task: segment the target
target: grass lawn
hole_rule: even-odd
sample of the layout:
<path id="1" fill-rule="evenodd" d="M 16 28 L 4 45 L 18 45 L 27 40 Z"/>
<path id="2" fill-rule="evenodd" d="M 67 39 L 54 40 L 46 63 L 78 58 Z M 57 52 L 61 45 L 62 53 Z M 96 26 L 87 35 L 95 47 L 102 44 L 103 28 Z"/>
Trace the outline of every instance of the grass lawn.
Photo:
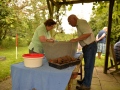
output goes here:
<path id="1" fill-rule="evenodd" d="M 96 55 L 95 67 L 96 66 L 102 66 L 103 68 L 105 60 L 105 56 L 103 55 L 102 54 L 101 59 L 98 59 Z"/>
<path id="2" fill-rule="evenodd" d="M 26 53 L 28 53 L 28 47 L 18 47 L 18 53 L 17 57 L 18 57 L 16 60 L 16 48 L 14 47 L 15 48 L 5 49 L 0 49 L 0 56 L 5 56 L 6 58 L 6 60 L 0 61 L 0 82 L 4 80 L 9 77 L 10 77 L 10 74 L 11 70 L 10 72 L 11 68 L 10 70 L 12 64 L 20 62 L 24 61 L 23 60 L 22 55 Z M 98 59 L 96 56 L 96 59 L 95 66 L 104 66 L 104 57 L 106 56 L 102 56 L 102 59 Z"/>
<path id="3" fill-rule="evenodd" d="M 24 61 L 23 60 L 22 56 L 24 53 L 28 53 L 28 47 L 18 47 L 18 48 L 17 52 L 18 50 L 17 59 L 16 58 L 16 48 L 14 47 L 15 48 L 4 49 L 0 49 L 0 56 L 5 56 L 6 58 L 6 60 L 2 60 L 4 61 L 0 60 L 0 81 L 2 81 L 10 76 L 10 71 L 11 73 L 10 69 L 12 64 L 20 62 Z"/>

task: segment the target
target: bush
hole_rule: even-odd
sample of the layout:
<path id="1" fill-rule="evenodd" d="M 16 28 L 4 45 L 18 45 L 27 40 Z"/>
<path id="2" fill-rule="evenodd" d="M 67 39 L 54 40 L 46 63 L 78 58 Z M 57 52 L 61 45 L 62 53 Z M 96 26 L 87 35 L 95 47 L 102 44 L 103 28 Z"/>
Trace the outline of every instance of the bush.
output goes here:
<path id="1" fill-rule="evenodd" d="M 28 40 L 27 40 L 24 38 L 18 38 L 18 46 L 22 47 L 27 46 L 28 46 Z"/>
<path id="2" fill-rule="evenodd" d="M 6 48 L 15 47 L 15 38 L 7 38 L 3 40 L 1 44 L 1 47 Z"/>
<path id="3" fill-rule="evenodd" d="M 12 37 L 14 38 L 9 38 L 11 37 L 4 39 L 1 44 L 2 49 L 3 48 L 7 48 L 16 47 L 16 38 Z M 28 46 L 28 41 L 26 39 L 22 38 L 18 38 L 18 45 L 19 47 Z"/>

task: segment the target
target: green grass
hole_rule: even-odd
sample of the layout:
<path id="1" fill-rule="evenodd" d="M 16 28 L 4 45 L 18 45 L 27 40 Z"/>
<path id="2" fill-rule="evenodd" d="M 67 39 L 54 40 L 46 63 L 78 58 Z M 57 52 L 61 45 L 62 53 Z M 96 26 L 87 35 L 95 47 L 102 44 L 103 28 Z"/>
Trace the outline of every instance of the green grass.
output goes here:
<path id="1" fill-rule="evenodd" d="M 103 68 L 105 60 L 105 55 L 104 57 L 102 54 L 101 59 L 98 59 L 96 55 L 95 66 L 101 67 L 99 66 L 102 66 Z"/>
<path id="2" fill-rule="evenodd" d="M 11 75 L 10 74 L 11 70 L 10 72 L 11 68 L 10 70 L 12 64 L 20 62 L 24 61 L 23 60 L 22 55 L 26 53 L 28 53 L 28 48 L 26 47 L 18 47 L 18 48 L 17 52 L 18 50 L 17 59 L 16 58 L 16 48 L 2 49 L 0 49 L 0 56 L 5 56 L 6 58 L 6 60 L 0 61 L 0 81 L 2 81 Z"/>
<path id="3" fill-rule="evenodd" d="M 5 49 L 0 49 L 0 56 L 5 56 L 6 58 L 6 60 L 2 61 L 0 61 L 0 81 L 2 81 L 9 77 L 10 77 L 10 73 L 11 71 L 10 72 L 11 68 L 10 70 L 12 64 L 18 63 L 23 61 L 22 55 L 26 53 L 28 53 L 28 47 L 18 47 L 18 56 L 17 54 L 18 58 L 16 60 L 16 48 L 14 47 L 15 48 Z M 104 60 L 105 62 L 104 57 L 106 56 L 102 56 L 101 60 L 100 58 L 99 60 L 96 56 L 95 66 L 104 66 Z"/>
<path id="4" fill-rule="evenodd" d="M 98 67 L 104 67 L 105 56 L 101 56 L 101 59 L 98 59 L 96 55 L 95 62 L 95 66 Z M 84 65 L 84 60 L 82 60 L 82 65 Z"/>

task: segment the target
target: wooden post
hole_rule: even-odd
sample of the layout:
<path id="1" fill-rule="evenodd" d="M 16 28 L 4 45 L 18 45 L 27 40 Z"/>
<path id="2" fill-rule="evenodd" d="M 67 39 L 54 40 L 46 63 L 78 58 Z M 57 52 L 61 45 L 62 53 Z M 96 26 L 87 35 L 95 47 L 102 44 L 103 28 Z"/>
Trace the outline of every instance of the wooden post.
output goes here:
<path id="1" fill-rule="evenodd" d="M 109 8 L 109 12 L 108 25 L 108 33 L 107 38 L 106 51 L 105 61 L 104 66 L 104 72 L 106 75 L 108 68 L 108 61 L 109 53 L 110 39 L 111 32 L 112 20 L 112 15 L 114 3 L 115 0 L 110 0 Z"/>
<path id="2" fill-rule="evenodd" d="M 45 0 L 47 1 L 47 5 L 49 10 L 50 18 L 53 18 L 54 6 L 53 2 L 50 0 Z"/>

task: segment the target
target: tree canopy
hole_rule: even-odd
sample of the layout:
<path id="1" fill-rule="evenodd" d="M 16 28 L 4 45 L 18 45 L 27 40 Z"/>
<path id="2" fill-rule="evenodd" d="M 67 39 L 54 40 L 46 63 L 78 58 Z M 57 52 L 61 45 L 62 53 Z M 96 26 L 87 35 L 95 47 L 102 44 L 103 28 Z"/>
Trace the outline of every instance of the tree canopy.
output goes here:
<path id="1" fill-rule="evenodd" d="M 6 39 L 13 40 L 12 38 L 16 39 L 15 38 L 16 34 L 18 34 L 20 40 L 25 40 L 26 43 L 29 43 L 37 26 L 44 22 L 45 20 L 49 18 L 49 13 L 46 0 L 22 0 L 24 1 L 18 0 L 0 0 L 0 28 L 1 26 L 0 33 L 0 44 L 1 46 Z M 95 34 L 96 35 L 104 26 L 108 26 L 108 22 L 109 2 L 107 1 L 105 2 L 97 2 L 93 3 L 92 14 L 89 23 L 93 30 Z M 113 11 L 113 15 L 112 20 L 113 18 L 112 24 L 112 28 L 111 41 L 117 42 L 116 41 L 120 40 L 120 32 L 119 34 L 120 26 L 120 11 L 119 13 L 120 7 L 120 1 L 118 0 L 116 0 L 115 3 Z M 57 14 L 57 10 L 58 8 L 55 9 L 56 13 L 54 13 L 54 17 L 53 18 L 58 21 L 59 24 L 61 24 L 60 19 L 61 21 L 62 16 L 65 15 L 66 7 L 65 5 L 60 8 L 60 10 Z M 54 37 L 61 40 L 63 40 L 67 38 L 68 41 L 68 37 L 70 38 L 73 36 L 77 36 L 77 34 L 76 32 L 71 36 L 61 38 L 60 35 L 63 36 L 65 35 L 64 31 L 58 27 L 56 27 L 60 29 L 60 31 L 55 31 L 58 35 Z M 72 8 L 72 4 L 71 6 L 67 9 L 71 9 Z M 5 42 L 10 44 L 11 43 L 7 41 Z"/>
<path id="2" fill-rule="evenodd" d="M 109 23 L 108 19 L 109 9 L 109 2 L 101 2 L 97 3 L 93 3 L 93 11 L 92 9 L 93 12 L 90 19 L 90 22 L 89 22 L 91 26 L 95 33 L 96 34 L 102 29 L 104 28 L 102 27 L 108 26 L 108 21 Z M 112 27 L 111 31 L 112 29 L 111 34 L 111 42 L 115 43 L 116 42 L 119 40 L 120 40 L 120 32 L 119 34 L 120 28 L 120 23 L 119 25 L 120 21 L 120 11 L 119 13 L 120 5 L 120 1 L 118 0 L 116 0 L 114 5 L 113 12 L 112 23 Z"/>

